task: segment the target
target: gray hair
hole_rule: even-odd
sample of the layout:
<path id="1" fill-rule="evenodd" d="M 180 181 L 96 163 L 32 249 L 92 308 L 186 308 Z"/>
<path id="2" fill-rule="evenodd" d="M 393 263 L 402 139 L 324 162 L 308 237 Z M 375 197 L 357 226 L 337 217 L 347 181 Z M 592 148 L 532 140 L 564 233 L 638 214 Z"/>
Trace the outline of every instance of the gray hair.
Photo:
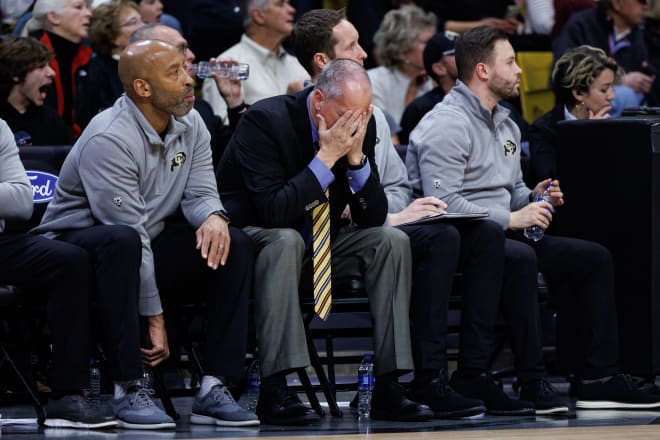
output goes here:
<path id="1" fill-rule="evenodd" d="M 388 67 L 402 63 L 404 59 L 404 53 L 410 50 L 414 45 L 422 30 L 429 28 L 435 32 L 437 22 L 437 18 L 435 14 L 431 12 L 426 13 L 424 10 L 414 5 L 405 5 L 398 9 L 390 10 L 384 17 L 374 37 L 375 50 L 380 58 L 380 64 Z"/>
<path id="2" fill-rule="evenodd" d="M 32 12 L 32 16 L 27 22 L 21 35 L 25 34 L 25 36 L 32 32 L 46 28 L 47 24 L 47 14 L 52 12 L 59 14 L 67 4 L 68 4 L 73 0 L 36 0 Z M 84 1 L 89 4 L 89 0 Z"/>
<path id="3" fill-rule="evenodd" d="M 245 29 L 252 24 L 251 10 L 255 9 L 259 9 L 263 11 L 267 10 L 269 5 L 269 0 L 241 0 L 240 5 L 240 9 L 243 21 L 243 28 Z"/>
<path id="4" fill-rule="evenodd" d="M 155 39 L 154 36 L 157 32 L 158 28 L 165 25 L 159 22 L 155 22 L 146 24 L 136 29 L 130 36 L 128 40 L 129 45 L 136 42 L 151 39 Z"/>
<path id="5" fill-rule="evenodd" d="M 349 82 L 362 82 L 371 88 L 371 82 L 364 68 L 358 63 L 352 60 L 346 59 L 335 59 L 328 63 L 322 71 L 314 88 L 322 91 L 326 99 L 331 100 L 343 94 L 346 86 Z"/>

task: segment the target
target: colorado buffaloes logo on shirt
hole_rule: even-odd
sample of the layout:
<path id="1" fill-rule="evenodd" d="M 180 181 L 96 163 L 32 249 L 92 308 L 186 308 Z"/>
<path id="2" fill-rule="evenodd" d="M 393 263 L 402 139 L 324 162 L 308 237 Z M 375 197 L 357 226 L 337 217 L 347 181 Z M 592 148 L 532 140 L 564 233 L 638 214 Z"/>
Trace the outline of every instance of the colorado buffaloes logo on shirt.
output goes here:
<path id="1" fill-rule="evenodd" d="M 171 171 L 173 172 L 175 167 L 180 166 L 184 164 L 186 160 L 186 156 L 184 152 L 179 152 L 172 158 L 171 163 Z"/>
<path id="2" fill-rule="evenodd" d="M 509 154 L 514 155 L 517 149 L 517 148 L 516 144 L 512 141 L 511 140 L 507 140 L 504 145 L 504 155 L 506 156 Z"/>

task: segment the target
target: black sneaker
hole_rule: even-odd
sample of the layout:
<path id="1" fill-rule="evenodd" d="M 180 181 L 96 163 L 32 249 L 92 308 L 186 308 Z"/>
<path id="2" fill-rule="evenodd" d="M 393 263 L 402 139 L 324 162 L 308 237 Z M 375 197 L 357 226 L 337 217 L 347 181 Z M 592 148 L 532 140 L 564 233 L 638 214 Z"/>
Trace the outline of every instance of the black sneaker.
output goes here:
<path id="1" fill-rule="evenodd" d="M 47 416 L 43 423 L 46 427 L 67 428 L 96 429 L 114 427 L 117 425 L 117 420 L 106 411 L 101 405 L 97 406 L 92 404 L 82 396 L 78 395 L 68 395 L 58 399 L 51 399 L 48 404 L 46 410 Z"/>
<path id="2" fill-rule="evenodd" d="M 466 397 L 478 399 L 483 401 L 486 407 L 486 413 L 494 415 L 516 416 L 521 415 L 534 415 L 535 411 L 534 404 L 527 401 L 512 399 L 505 394 L 501 387 L 497 384 L 492 376 L 486 373 L 483 373 L 476 377 L 471 379 L 462 379 L 455 372 L 451 379 L 450 384 L 454 390 Z"/>
<path id="3" fill-rule="evenodd" d="M 448 385 L 443 377 L 436 377 L 432 381 L 423 383 L 413 383 L 411 393 L 411 397 L 418 402 L 428 405 L 434 413 L 434 418 L 466 418 L 482 416 L 486 410 L 484 403 L 480 400 L 463 397 L 462 395 L 455 391 Z"/>
<path id="4" fill-rule="evenodd" d="M 434 412 L 427 406 L 409 399 L 406 395 L 405 389 L 399 383 L 381 380 L 377 381 L 373 391 L 372 398 L 371 418 L 383 420 L 402 421 L 425 421 L 433 418 Z"/>
<path id="5" fill-rule="evenodd" d="M 532 402 L 534 404 L 537 415 L 562 414 L 567 414 L 570 410 L 566 399 L 559 395 L 559 393 L 546 379 L 542 378 L 528 382 L 521 387 L 520 396 L 521 399 Z"/>
<path id="6" fill-rule="evenodd" d="M 625 374 L 617 374 L 608 380 L 588 383 L 578 383 L 577 393 L 578 399 L 576 405 L 577 409 L 653 409 L 660 408 L 660 395 L 649 394 L 640 390 L 629 375 Z"/>
<path id="7" fill-rule="evenodd" d="M 643 377 L 631 376 L 633 381 L 637 387 L 640 391 L 646 394 L 656 395 L 660 394 L 660 388 L 655 384 L 654 380 L 648 379 Z"/>

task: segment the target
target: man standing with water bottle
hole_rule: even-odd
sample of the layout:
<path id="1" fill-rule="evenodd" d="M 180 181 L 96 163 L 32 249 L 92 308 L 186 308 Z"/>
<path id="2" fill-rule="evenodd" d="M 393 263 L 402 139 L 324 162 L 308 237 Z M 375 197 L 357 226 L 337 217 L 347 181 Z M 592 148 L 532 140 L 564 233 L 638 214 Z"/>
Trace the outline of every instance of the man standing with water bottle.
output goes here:
<path id="1" fill-rule="evenodd" d="M 619 368 L 617 318 L 614 291 L 612 259 L 608 250 L 596 243 L 565 237 L 546 236 L 538 240 L 524 238 L 523 229 L 535 226 L 544 230 L 550 225 L 556 208 L 565 204 L 558 180 L 546 179 L 531 190 L 523 182 L 520 167 L 520 131 L 509 117 L 509 111 L 497 104 L 500 100 L 518 96 L 521 70 L 515 62 L 515 53 L 505 34 L 493 28 L 481 27 L 460 35 L 456 43 L 456 60 L 459 80 L 444 100 L 425 116 L 411 135 L 406 163 L 413 189 L 418 196 L 434 196 L 445 201 L 452 212 L 488 212 L 490 219 L 498 222 L 507 233 L 505 245 L 505 272 L 500 304 L 507 323 L 521 389 L 521 399 L 535 402 L 537 415 L 556 410 L 538 405 L 557 393 L 545 379 L 536 289 L 537 273 L 543 272 L 558 309 L 559 345 L 567 367 L 578 379 L 576 392 L 578 409 L 608 408 L 647 409 L 660 407 L 660 396 L 643 393 Z M 488 380 L 486 361 L 452 376 L 451 386 L 464 396 L 478 398 Z M 500 310 L 493 310 L 493 323 Z M 484 352 L 492 349 L 484 341 Z"/>

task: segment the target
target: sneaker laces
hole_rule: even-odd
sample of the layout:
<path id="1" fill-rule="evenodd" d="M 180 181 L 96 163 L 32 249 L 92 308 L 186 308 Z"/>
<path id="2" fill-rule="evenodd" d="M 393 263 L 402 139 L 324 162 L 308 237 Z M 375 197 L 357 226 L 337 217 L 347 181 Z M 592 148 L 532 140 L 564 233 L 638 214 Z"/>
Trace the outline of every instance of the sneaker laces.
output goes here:
<path id="1" fill-rule="evenodd" d="M 141 408 L 148 407 L 154 405 L 154 403 L 151 397 L 154 393 L 154 389 L 147 389 L 141 387 L 134 391 L 134 395 L 131 400 L 129 396 L 129 401 L 132 406 L 137 406 Z"/>
<path id="2" fill-rule="evenodd" d="M 537 391 L 538 397 L 545 397 L 550 395 L 554 395 L 558 394 L 558 392 L 550 382 L 544 378 L 543 378 L 539 380 L 538 390 Z"/>
<path id="3" fill-rule="evenodd" d="M 211 392 L 213 393 L 212 395 L 213 401 L 220 402 L 224 400 L 228 400 L 232 403 L 236 403 L 236 402 L 231 393 L 226 386 L 221 385 L 217 385 L 212 388 Z"/>
<path id="4" fill-rule="evenodd" d="M 504 392 L 504 389 L 502 381 L 494 377 L 491 373 L 487 372 L 486 373 L 482 373 L 482 375 L 486 378 L 488 382 L 491 386 L 496 388 L 503 392 Z"/>
<path id="5" fill-rule="evenodd" d="M 638 390 L 639 388 L 630 374 L 622 373 L 621 373 L 617 376 L 620 376 L 627 389 L 632 391 L 634 390 Z"/>

